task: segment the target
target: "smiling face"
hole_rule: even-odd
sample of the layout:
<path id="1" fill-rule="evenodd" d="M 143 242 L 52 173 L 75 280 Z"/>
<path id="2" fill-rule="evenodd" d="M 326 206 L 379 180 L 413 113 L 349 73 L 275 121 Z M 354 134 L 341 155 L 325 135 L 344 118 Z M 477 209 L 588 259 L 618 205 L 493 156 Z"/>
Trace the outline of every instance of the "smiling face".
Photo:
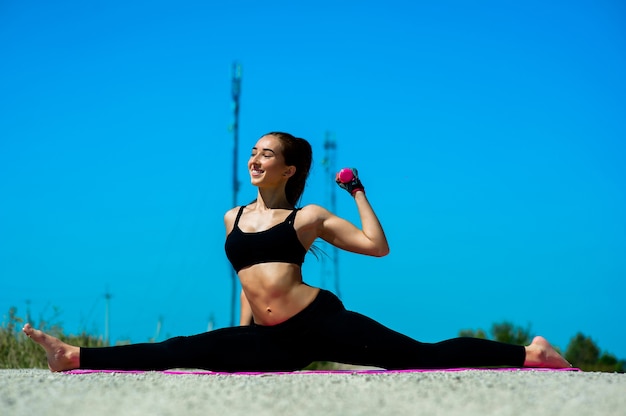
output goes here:
<path id="1" fill-rule="evenodd" d="M 251 179 L 251 183 L 256 186 L 264 186 L 269 187 L 284 186 L 289 178 L 295 171 L 295 167 L 286 165 L 284 159 L 282 152 L 282 142 L 275 136 L 271 135 L 267 135 L 260 138 L 253 148 L 248 163 L 248 167 Z"/>

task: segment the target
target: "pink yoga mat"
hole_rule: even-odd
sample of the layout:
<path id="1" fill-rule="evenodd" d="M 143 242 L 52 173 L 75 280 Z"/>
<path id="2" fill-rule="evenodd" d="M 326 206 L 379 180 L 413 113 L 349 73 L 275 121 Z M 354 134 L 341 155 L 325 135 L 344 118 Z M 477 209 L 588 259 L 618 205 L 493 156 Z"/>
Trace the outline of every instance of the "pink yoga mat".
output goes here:
<path id="1" fill-rule="evenodd" d="M 175 375 L 244 375 L 248 376 L 259 375 L 282 375 L 305 374 L 386 374 L 409 373 L 440 372 L 484 371 L 505 371 L 509 372 L 526 371 L 544 372 L 567 371 L 581 371 L 577 368 L 564 368 L 560 369 L 540 368 L 453 368 L 451 369 L 419 369 L 397 370 L 320 370 L 287 372 L 237 372 L 233 373 L 223 372 L 217 372 L 198 370 L 174 370 L 158 371 L 159 373 Z M 66 374 L 82 374 L 105 373 L 145 373 L 151 371 L 135 370 L 96 370 L 83 369 L 79 370 L 72 370 L 64 372 Z"/>

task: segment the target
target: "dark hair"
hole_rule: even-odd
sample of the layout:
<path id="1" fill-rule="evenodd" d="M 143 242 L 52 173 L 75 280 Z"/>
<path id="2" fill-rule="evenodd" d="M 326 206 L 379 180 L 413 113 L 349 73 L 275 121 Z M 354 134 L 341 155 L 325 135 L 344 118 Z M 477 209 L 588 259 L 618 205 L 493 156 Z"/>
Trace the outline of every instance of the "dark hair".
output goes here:
<path id="1" fill-rule="evenodd" d="M 312 164 L 312 148 L 310 144 L 307 140 L 296 137 L 288 133 L 282 132 L 270 132 L 265 135 L 271 135 L 279 139 L 282 145 L 282 152 L 285 164 L 289 166 L 296 166 L 296 173 L 288 180 L 285 191 L 288 202 L 295 207 L 303 194 L 306 183 Z M 329 256 L 321 249 L 314 244 L 308 250 L 318 259 L 323 255 Z"/>
<path id="2" fill-rule="evenodd" d="M 287 200 L 291 205 L 295 206 L 302 196 L 310 170 L 312 163 L 312 148 L 308 141 L 304 139 L 295 137 L 289 133 L 279 132 L 270 132 L 265 135 L 271 135 L 279 139 L 282 145 L 282 153 L 286 165 L 296 167 L 296 172 L 287 182 L 285 191 Z"/>

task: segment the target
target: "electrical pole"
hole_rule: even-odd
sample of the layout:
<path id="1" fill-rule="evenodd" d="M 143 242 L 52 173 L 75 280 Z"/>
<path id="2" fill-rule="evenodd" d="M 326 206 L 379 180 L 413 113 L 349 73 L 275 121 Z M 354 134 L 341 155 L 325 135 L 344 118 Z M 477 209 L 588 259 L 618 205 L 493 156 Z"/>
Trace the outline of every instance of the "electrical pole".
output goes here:
<path id="1" fill-rule="evenodd" d="M 104 341 L 106 346 L 110 345 L 109 344 L 109 326 L 110 304 L 110 300 L 112 296 L 107 287 L 106 293 L 104 294 L 105 302 L 105 330 Z"/>
<path id="2" fill-rule="evenodd" d="M 241 89 L 242 69 L 240 63 L 234 62 L 232 68 L 232 83 L 231 90 L 232 94 L 234 118 L 232 128 L 234 142 L 233 151 L 233 180 L 232 184 L 233 188 L 233 207 L 237 206 L 239 183 L 237 172 L 238 162 L 239 121 L 240 99 Z M 235 326 L 236 305 L 237 293 L 237 277 L 235 271 L 231 268 L 231 302 L 230 327 Z"/>
<path id="3" fill-rule="evenodd" d="M 331 133 L 326 131 L 324 144 L 325 154 L 324 163 L 326 170 L 326 181 L 328 188 L 329 208 L 331 212 L 336 213 L 336 185 L 334 184 L 333 177 L 336 171 L 335 158 L 337 145 Z M 339 297 L 341 297 L 339 283 L 339 251 L 337 247 L 331 245 L 330 255 L 332 266 L 332 277 L 335 287 L 335 294 Z"/>

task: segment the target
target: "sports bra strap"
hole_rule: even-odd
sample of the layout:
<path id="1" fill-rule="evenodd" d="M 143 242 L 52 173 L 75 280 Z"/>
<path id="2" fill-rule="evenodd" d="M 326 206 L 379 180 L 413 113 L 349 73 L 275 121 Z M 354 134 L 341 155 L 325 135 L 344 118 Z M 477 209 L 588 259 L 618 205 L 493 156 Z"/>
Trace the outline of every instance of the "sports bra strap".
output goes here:
<path id="1" fill-rule="evenodd" d="M 289 214 L 285 220 L 285 222 L 291 225 L 294 223 L 295 217 L 296 214 L 299 209 L 300 208 L 294 208 L 290 214 Z"/>
<path id="2" fill-rule="evenodd" d="M 241 206 L 236 217 L 236 219 L 234 225 L 236 228 L 238 225 L 238 223 L 242 214 L 244 210 L 245 206 Z"/>

